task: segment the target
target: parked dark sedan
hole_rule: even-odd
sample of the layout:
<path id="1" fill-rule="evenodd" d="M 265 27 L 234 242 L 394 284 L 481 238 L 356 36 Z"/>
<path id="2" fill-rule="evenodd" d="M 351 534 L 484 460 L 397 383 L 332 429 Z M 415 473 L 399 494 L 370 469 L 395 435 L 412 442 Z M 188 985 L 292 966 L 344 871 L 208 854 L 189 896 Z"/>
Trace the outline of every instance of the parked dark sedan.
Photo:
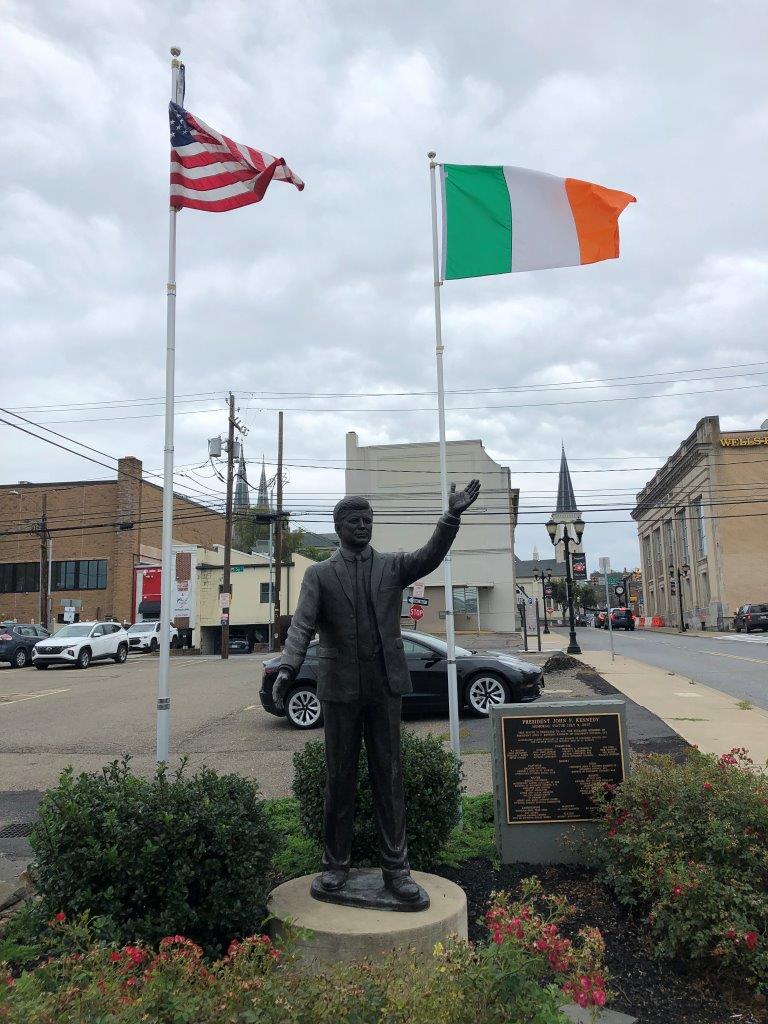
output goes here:
<path id="1" fill-rule="evenodd" d="M 748 633 L 754 630 L 761 629 L 768 632 L 768 604 L 745 604 L 738 609 L 734 617 L 734 627 L 736 632 L 740 632 L 744 629 Z"/>
<path id="2" fill-rule="evenodd" d="M 31 652 L 33 647 L 38 641 L 49 637 L 50 633 L 40 625 L 12 623 L 1 623 L 0 628 L 0 662 L 10 663 L 13 668 L 22 668 L 31 663 L 32 657 Z"/>
<path id="3" fill-rule="evenodd" d="M 634 614 L 631 609 L 624 607 L 610 609 L 610 628 L 614 630 L 621 629 L 634 632 L 635 626 Z M 607 615 L 602 628 L 608 629 L 609 627 Z"/>
<path id="4" fill-rule="evenodd" d="M 456 646 L 456 662 L 460 704 L 476 717 L 488 717 L 490 706 L 536 699 L 544 685 L 542 669 L 505 652 L 489 651 L 474 652 Z M 446 642 L 429 634 L 411 633 L 403 636 L 404 651 L 410 671 L 413 693 L 403 696 L 403 711 L 446 713 L 448 708 Z M 293 727 L 300 729 L 311 729 L 322 725 L 322 711 L 317 695 L 318 641 L 313 641 L 309 646 L 305 660 L 287 696 L 285 716 Z M 266 661 L 259 695 L 263 708 L 272 715 L 284 714 L 275 710 L 272 699 L 272 685 L 277 674 L 281 658 L 277 656 Z"/>

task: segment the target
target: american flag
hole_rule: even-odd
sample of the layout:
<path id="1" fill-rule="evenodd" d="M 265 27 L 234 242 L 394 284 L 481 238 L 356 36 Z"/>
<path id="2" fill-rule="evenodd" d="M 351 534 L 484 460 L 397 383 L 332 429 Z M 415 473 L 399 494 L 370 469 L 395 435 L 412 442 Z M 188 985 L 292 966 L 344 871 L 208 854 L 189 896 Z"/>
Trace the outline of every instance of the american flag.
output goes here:
<path id="1" fill-rule="evenodd" d="M 212 212 L 223 212 L 261 201 L 272 179 L 293 183 L 301 191 L 305 183 L 287 167 L 285 160 L 240 144 L 220 134 L 177 104 L 172 102 L 169 106 L 171 148 L 170 203 L 175 208 L 185 207 Z"/>

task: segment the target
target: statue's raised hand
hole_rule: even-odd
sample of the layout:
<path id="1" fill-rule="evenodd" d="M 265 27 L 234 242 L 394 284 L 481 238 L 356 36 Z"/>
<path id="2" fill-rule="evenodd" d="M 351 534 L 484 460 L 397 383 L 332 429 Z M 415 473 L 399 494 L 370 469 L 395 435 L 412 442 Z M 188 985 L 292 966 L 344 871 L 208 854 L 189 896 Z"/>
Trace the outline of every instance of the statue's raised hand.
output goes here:
<path id="1" fill-rule="evenodd" d="M 454 515 L 459 516 L 476 501 L 480 491 L 480 482 L 476 479 L 472 479 L 463 491 L 457 492 L 455 484 L 451 484 L 449 496 L 449 511 Z"/>

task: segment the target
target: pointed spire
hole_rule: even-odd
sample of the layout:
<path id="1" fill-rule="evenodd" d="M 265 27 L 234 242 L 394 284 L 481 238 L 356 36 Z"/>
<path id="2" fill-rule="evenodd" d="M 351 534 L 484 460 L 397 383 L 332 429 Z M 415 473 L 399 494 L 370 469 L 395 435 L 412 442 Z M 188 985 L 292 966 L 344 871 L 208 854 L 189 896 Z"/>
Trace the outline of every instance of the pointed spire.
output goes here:
<path id="1" fill-rule="evenodd" d="M 260 509 L 270 509 L 270 503 L 266 475 L 264 455 L 262 457 L 262 465 L 260 478 L 258 487 L 256 507 Z"/>
<path id="2" fill-rule="evenodd" d="M 246 472 L 246 466 L 242 447 L 237 470 L 233 505 L 234 511 L 242 511 L 250 507 L 249 489 Z"/>
<path id="3" fill-rule="evenodd" d="M 540 559 L 540 556 L 537 545 L 534 545 L 532 555 L 532 560 L 537 563 Z"/>
<path id="4" fill-rule="evenodd" d="M 575 499 L 575 496 L 567 461 L 565 450 L 563 444 L 561 455 L 561 461 L 559 473 L 558 490 L 556 508 L 555 512 L 573 512 L 578 511 Z"/>

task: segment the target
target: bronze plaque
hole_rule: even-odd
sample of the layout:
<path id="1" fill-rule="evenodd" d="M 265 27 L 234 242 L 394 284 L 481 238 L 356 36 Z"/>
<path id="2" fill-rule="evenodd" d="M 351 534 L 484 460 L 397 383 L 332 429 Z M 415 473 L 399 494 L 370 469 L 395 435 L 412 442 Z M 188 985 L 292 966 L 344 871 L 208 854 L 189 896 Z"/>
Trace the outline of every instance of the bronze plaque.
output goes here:
<path id="1" fill-rule="evenodd" d="M 502 747 L 506 800 L 507 824 L 520 824 L 589 821 L 597 817 L 591 794 L 596 784 L 620 784 L 624 778 L 624 768 L 620 716 L 618 712 L 553 714 L 502 717 Z"/>

